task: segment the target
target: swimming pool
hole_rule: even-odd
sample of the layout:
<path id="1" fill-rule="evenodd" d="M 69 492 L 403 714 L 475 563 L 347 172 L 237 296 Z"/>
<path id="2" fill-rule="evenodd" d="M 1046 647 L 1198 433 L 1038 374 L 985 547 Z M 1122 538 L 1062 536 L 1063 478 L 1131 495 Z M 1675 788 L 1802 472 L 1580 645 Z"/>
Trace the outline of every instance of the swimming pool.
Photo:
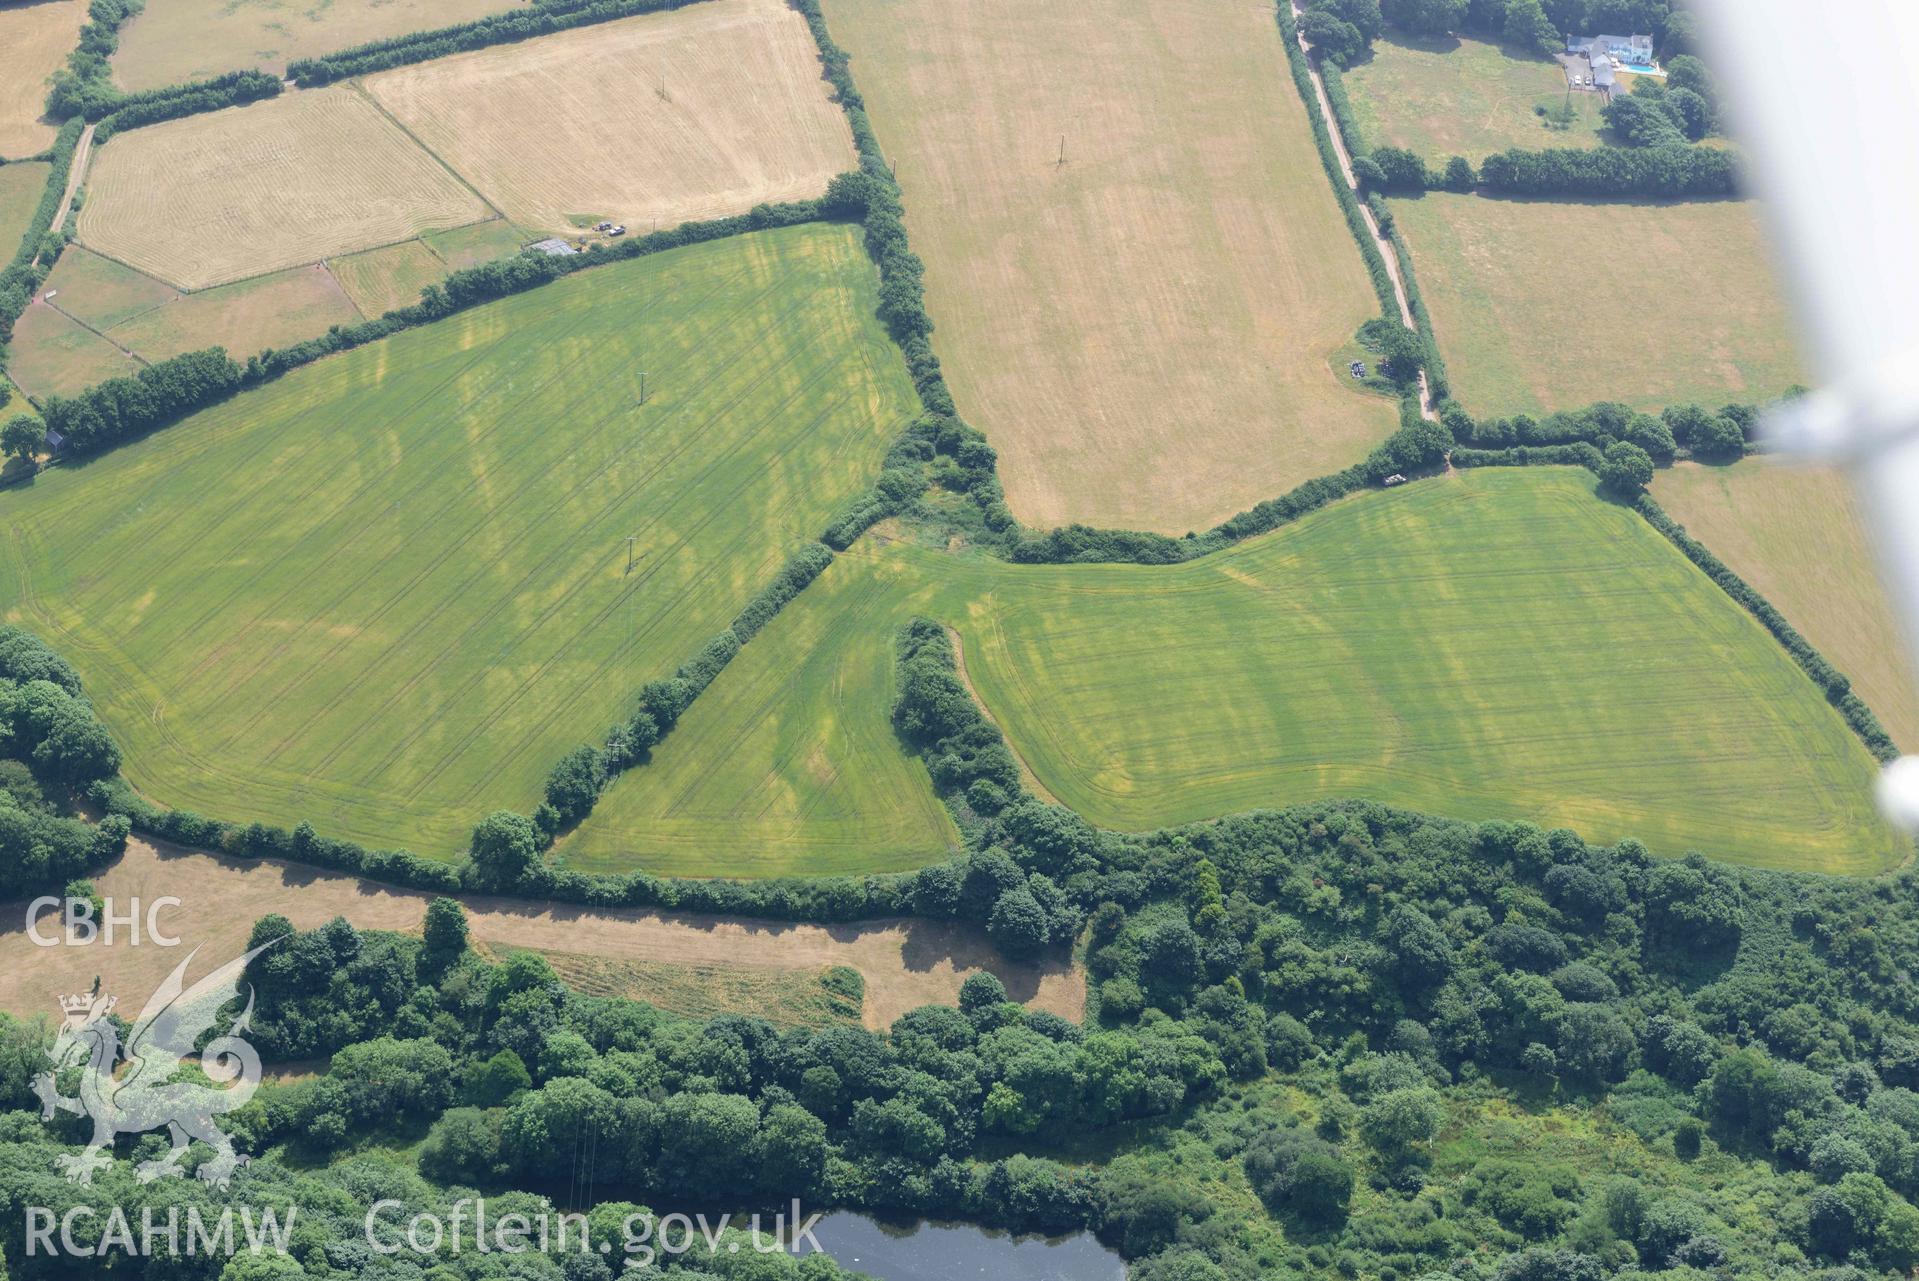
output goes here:
<path id="1" fill-rule="evenodd" d="M 1621 63 L 1617 65 L 1620 70 L 1636 74 L 1641 74 L 1663 76 L 1664 72 L 1655 66 Z"/>

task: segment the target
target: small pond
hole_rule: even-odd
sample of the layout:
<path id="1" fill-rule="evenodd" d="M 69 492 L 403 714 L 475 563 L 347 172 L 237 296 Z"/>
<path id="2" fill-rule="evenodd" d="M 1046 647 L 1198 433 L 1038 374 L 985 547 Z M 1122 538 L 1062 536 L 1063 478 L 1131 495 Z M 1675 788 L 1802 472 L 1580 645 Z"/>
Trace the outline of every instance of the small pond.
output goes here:
<path id="1" fill-rule="evenodd" d="M 1124 1281 L 1125 1268 L 1121 1259 L 1087 1232 L 1059 1238 L 1013 1235 L 961 1223 L 920 1222 L 913 1224 L 882 1223 L 859 1213 L 837 1212 L 824 1216 L 813 1232 L 823 1251 L 847 1269 L 865 1273 L 881 1281 L 966 1281 L 975 1277 L 990 1281 Z"/>

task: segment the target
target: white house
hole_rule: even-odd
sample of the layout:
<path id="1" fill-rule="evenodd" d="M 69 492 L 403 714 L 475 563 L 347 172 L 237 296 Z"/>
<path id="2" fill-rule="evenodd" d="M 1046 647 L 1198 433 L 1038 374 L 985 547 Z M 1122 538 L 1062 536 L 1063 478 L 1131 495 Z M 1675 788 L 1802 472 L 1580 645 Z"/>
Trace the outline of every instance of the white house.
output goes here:
<path id="1" fill-rule="evenodd" d="M 1568 37 L 1567 52 L 1586 55 L 1590 58 L 1596 55 L 1607 55 L 1624 63 L 1643 66 L 1652 64 L 1654 55 L 1653 37 L 1649 34 L 1624 36 L 1624 35 L 1597 35 Z"/>

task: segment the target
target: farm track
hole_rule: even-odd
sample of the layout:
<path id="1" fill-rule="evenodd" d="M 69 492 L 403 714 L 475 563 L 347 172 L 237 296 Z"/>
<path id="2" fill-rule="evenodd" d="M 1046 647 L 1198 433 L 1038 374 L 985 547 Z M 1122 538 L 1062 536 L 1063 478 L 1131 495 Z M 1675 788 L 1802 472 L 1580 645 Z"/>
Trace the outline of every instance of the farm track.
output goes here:
<path id="1" fill-rule="evenodd" d="M 1354 171 L 1350 152 L 1332 109 L 1318 65 L 1311 55 L 1311 46 L 1301 31 L 1298 38 L 1299 48 L 1308 55 L 1309 74 L 1315 89 L 1317 109 L 1331 138 L 1345 181 L 1359 203 L 1359 210 L 1386 265 L 1404 325 L 1416 332 L 1418 328 L 1409 300 L 1396 247 L 1383 232 L 1365 200 Z M 1426 373 L 1422 368 L 1419 374 L 1419 395 L 1422 418 L 1437 422 L 1438 416 L 1432 400 Z M 1291 0 L 1295 19 L 1303 16 L 1305 11 L 1301 0 Z"/>

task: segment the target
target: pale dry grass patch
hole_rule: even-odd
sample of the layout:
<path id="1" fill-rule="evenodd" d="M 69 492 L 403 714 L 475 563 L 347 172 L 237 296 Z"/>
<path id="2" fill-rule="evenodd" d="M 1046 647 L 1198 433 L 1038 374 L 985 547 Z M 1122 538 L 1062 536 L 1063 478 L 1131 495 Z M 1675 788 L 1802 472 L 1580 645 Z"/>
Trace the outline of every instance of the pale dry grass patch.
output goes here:
<path id="1" fill-rule="evenodd" d="M 535 40 L 460 54 L 367 77 L 365 90 L 515 223 L 563 233 L 605 218 L 626 224 L 635 232 L 744 211 L 761 202 L 811 198 L 823 192 L 830 177 L 853 167 L 856 159 L 843 113 L 829 98 L 816 50 L 800 15 L 778 0 L 710 0 L 688 8 L 584 27 Z"/>
<path id="2" fill-rule="evenodd" d="M 955 1003 L 964 978 L 983 969 L 998 975 L 1013 998 L 1077 1021 L 1084 1013 L 1085 975 L 1059 957 L 1036 962 L 1009 961 L 988 943 L 980 929 L 955 922 L 895 919 L 826 926 L 626 909 L 594 909 L 513 899 L 466 897 L 464 901 L 473 942 L 491 953 L 519 949 L 593 956 L 637 972 L 654 965 L 741 972 L 741 983 L 842 964 L 860 971 L 866 982 L 863 1021 L 879 1029 L 920 1004 Z M 193 978 L 244 951 L 253 925 L 261 916 L 278 912 L 299 929 L 314 929 L 339 915 L 360 929 L 418 933 L 434 895 L 275 860 L 234 860 L 134 838 L 122 859 L 90 880 L 120 911 L 172 895 L 180 906 L 160 909 L 158 923 L 181 947 L 131 945 L 123 928 L 114 944 L 68 949 L 56 957 L 73 968 L 61 973 L 21 928 L 25 904 L 0 904 L 8 928 L 0 932 L 0 1009 L 26 1018 L 42 1012 L 57 1016 L 53 990 L 84 990 L 94 977 L 134 1010 L 197 945 Z M 42 934 L 58 933 L 55 920 L 41 925 Z"/>
<path id="3" fill-rule="evenodd" d="M 134 92 L 209 77 L 234 70 L 256 68 L 280 74 L 294 59 L 323 55 L 362 43 L 473 20 L 522 6 L 523 0 L 331 0 L 303 7 L 278 0 L 146 0 L 145 9 L 122 28 L 120 47 L 112 61 L 115 83 Z"/>

